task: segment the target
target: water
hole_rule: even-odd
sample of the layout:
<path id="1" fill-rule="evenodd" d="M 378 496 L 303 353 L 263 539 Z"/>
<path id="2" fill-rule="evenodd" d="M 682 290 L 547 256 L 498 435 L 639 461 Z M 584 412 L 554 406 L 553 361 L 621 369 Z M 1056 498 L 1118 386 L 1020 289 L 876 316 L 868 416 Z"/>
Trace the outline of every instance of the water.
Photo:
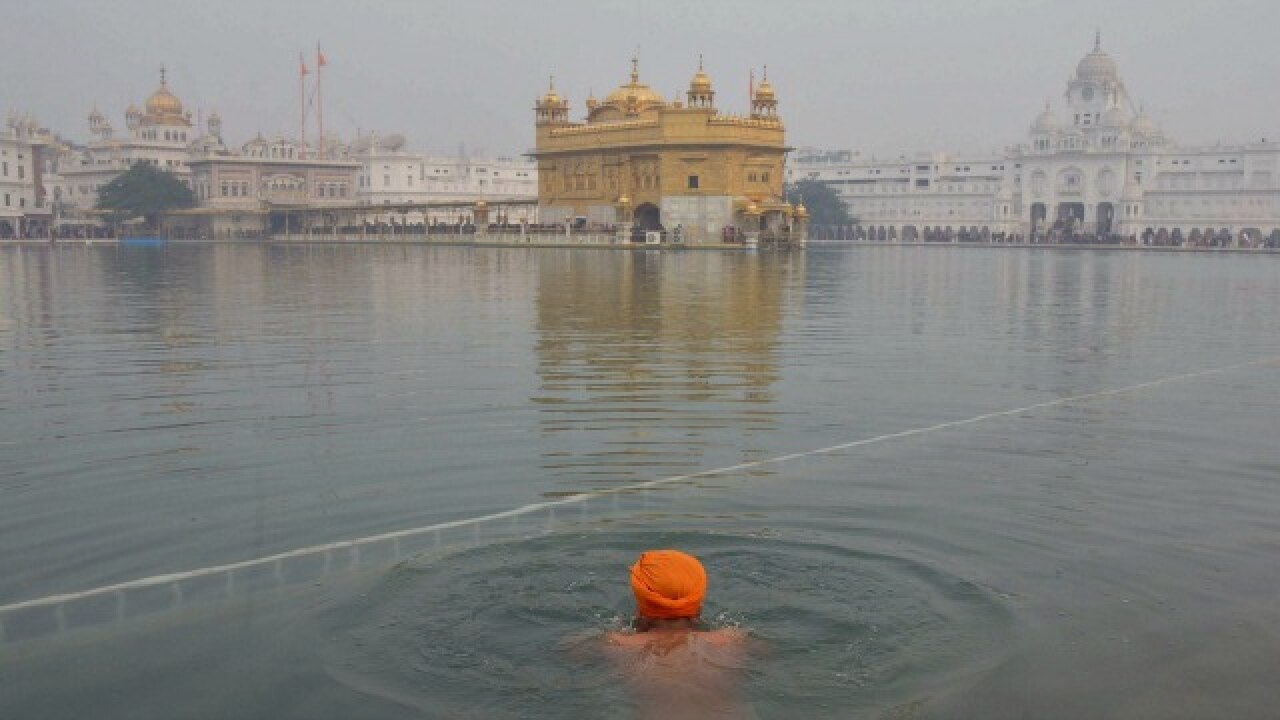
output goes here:
<path id="1" fill-rule="evenodd" d="M 741 691 L 756 717 L 1272 717 L 1280 697 L 1280 449 L 1280 265 L 1271 257 L 1025 249 L 875 247 L 794 254 L 325 246 L 3 249 L 0 266 L 0 606 L 89 590 L 80 598 L 0 613 L 0 717 L 630 717 L 627 691 L 595 650 L 602 632 L 624 625 L 630 609 L 625 567 L 641 549 L 674 545 L 702 556 L 712 578 L 706 618 L 749 629 L 755 645 Z M 98 587 L 295 552 L 287 558 L 95 594 Z M 326 544 L 411 530 L 354 546 Z"/>

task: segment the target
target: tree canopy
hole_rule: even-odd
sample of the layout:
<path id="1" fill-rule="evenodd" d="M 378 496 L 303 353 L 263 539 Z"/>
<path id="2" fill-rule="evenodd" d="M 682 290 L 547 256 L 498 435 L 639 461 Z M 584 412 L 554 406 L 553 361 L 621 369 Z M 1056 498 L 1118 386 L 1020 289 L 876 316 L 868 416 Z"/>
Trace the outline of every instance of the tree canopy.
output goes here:
<path id="1" fill-rule="evenodd" d="M 137 162 L 126 171 L 102 187 L 99 192 L 97 209 L 109 211 L 112 222 L 118 223 L 142 216 L 148 229 L 154 231 L 160 216 L 170 210 L 189 207 L 195 205 L 195 197 L 188 187 L 173 174 L 145 162 Z"/>
<path id="2" fill-rule="evenodd" d="M 850 225 L 856 223 L 856 219 L 850 216 L 846 206 L 836 193 L 826 184 L 813 180 L 805 179 L 789 185 L 786 190 L 788 198 L 793 202 L 797 199 L 802 200 L 808 211 L 811 225 Z"/>

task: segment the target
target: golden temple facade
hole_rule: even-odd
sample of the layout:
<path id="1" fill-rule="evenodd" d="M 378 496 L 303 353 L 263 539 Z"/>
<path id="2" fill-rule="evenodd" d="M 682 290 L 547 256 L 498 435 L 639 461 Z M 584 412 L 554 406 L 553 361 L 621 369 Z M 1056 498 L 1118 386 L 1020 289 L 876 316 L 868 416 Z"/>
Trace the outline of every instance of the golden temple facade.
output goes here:
<path id="1" fill-rule="evenodd" d="M 588 97 L 584 122 L 569 121 L 569 101 L 555 92 L 554 83 L 536 103 L 536 148 L 532 155 L 538 160 L 540 217 L 546 222 L 564 222 L 598 231 L 611 231 L 623 236 L 658 231 L 668 240 L 693 243 L 788 241 L 799 236 L 808 215 L 803 205 L 792 207 L 784 196 L 785 129 L 777 113 L 777 100 L 767 74 L 753 92 L 749 116 L 722 115 L 716 108 L 711 80 L 699 64 L 684 100 L 669 101 L 640 81 L 637 61 L 633 58 L 630 80 L 601 100 Z"/>

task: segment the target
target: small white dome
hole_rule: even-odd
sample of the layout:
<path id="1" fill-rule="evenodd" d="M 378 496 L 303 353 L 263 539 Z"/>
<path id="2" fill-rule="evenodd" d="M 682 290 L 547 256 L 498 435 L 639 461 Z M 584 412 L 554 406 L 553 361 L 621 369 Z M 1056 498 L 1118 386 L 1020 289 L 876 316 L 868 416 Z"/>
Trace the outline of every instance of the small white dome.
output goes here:
<path id="1" fill-rule="evenodd" d="M 1145 110 L 1141 110 L 1130 124 L 1130 130 L 1135 133 L 1146 135 L 1157 134 L 1159 131 L 1151 119 L 1145 112 Z"/>
<path id="2" fill-rule="evenodd" d="M 1076 72 L 1077 78 L 1081 80 L 1089 80 L 1097 82 L 1114 81 L 1118 79 L 1118 72 L 1117 65 L 1113 58 L 1099 49 L 1095 50 L 1084 57 L 1078 64 Z"/>
<path id="3" fill-rule="evenodd" d="M 1034 132 L 1045 133 L 1056 131 L 1060 128 L 1060 124 L 1057 118 L 1046 105 L 1045 110 L 1037 116 L 1032 128 Z"/>
<path id="4" fill-rule="evenodd" d="M 1121 107 L 1117 106 L 1106 111 L 1102 116 L 1101 123 L 1104 127 L 1122 128 L 1128 125 L 1128 118 L 1126 113 Z"/>

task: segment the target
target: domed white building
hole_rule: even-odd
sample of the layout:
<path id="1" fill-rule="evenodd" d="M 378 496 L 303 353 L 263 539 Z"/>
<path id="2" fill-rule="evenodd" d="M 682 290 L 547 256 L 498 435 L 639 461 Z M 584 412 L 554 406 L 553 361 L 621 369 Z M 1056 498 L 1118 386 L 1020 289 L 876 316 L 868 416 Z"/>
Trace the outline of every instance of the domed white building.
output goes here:
<path id="1" fill-rule="evenodd" d="M 160 85 L 147 99 L 143 109 L 132 105 L 125 112 L 126 135 L 118 135 L 109 119 L 95 107 L 88 116 L 88 128 L 92 138 L 79 152 L 58 162 L 47 177 L 56 222 L 89 224 L 97 221 L 87 212 L 95 208 L 99 189 L 135 163 L 144 162 L 175 174 L 189 184 L 190 170 L 188 163 L 197 140 L 203 149 L 212 144 L 208 138 L 198 138 L 191 122 L 191 114 L 168 86 L 165 67 L 160 68 Z"/>
<path id="2" fill-rule="evenodd" d="M 802 153 L 788 169 L 789 180 L 812 179 L 832 185 L 861 223 L 853 233 L 856 238 L 895 240 L 1066 242 L 1126 242 L 1153 245 L 1239 246 L 1280 245 L 1280 143 L 1262 141 L 1232 146 L 1180 146 L 1170 140 L 1149 115 L 1132 101 L 1114 58 L 1103 50 L 1100 35 L 1067 82 L 1061 115 L 1047 105 L 1029 125 L 1028 140 L 997 156 L 929 153 L 887 161 L 865 160 L 848 153 Z"/>

